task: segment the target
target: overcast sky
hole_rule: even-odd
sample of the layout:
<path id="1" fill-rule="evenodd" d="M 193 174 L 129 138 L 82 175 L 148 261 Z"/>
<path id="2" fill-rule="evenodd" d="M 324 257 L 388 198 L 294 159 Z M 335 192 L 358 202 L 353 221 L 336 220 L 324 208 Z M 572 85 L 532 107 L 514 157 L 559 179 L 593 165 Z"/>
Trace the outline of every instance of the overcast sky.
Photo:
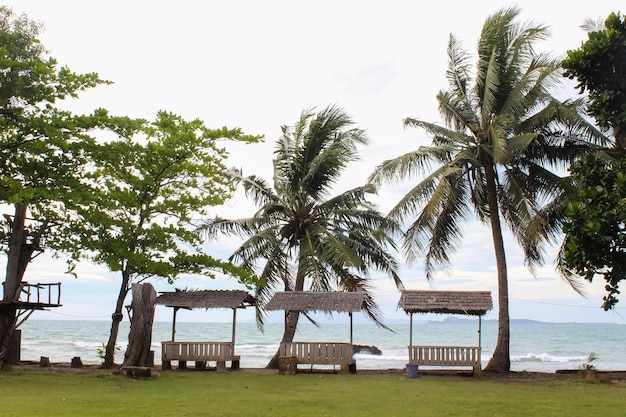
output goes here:
<path id="1" fill-rule="evenodd" d="M 41 39 L 53 57 L 76 72 L 96 72 L 113 83 L 82 94 L 80 99 L 68 104 L 74 111 L 88 112 L 97 107 L 107 107 L 112 114 L 153 119 L 159 110 L 168 110 L 190 119 L 198 117 L 210 127 L 241 127 L 247 134 L 265 134 L 265 144 L 229 145 L 229 164 L 271 180 L 272 153 L 282 125 L 295 123 L 303 109 L 336 104 L 344 108 L 371 139 L 370 145 L 361 149 L 361 161 L 349 167 L 336 192 L 362 184 L 378 163 L 430 142 L 422 131 L 402 128 L 402 119 L 408 116 L 439 123 L 435 95 L 446 86 L 446 45 L 452 31 L 473 54 L 484 20 L 498 9 L 517 5 L 500 1 L 324 1 L 197 1 L 193 0 L 161 1 L 110 0 L 106 2 L 55 0 L 0 1 L 46 26 Z M 626 305 L 608 313 L 600 308 L 604 292 L 601 280 L 587 287 L 587 298 L 582 298 L 557 277 L 553 267 L 555 250 L 546 255 L 547 265 L 533 277 L 524 267 L 521 252 L 509 238 L 507 245 L 511 317 L 558 322 L 626 322 Z M 26 279 L 32 282 L 63 282 L 62 307 L 50 312 L 37 312 L 32 318 L 110 320 L 119 287 L 119 277 L 87 262 L 80 263 L 78 280 L 64 275 L 64 264 L 44 254 L 29 266 Z M 401 276 L 408 289 L 491 290 L 495 305 L 497 294 L 495 263 L 489 228 L 479 224 L 467 224 L 461 249 L 452 259 L 452 268 L 430 284 L 425 281 L 422 263 L 403 267 Z M 580 45 L 586 35 L 579 27 L 586 18 L 604 18 L 619 5 L 614 1 L 573 2 L 572 1 L 520 1 L 521 19 L 549 25 L 552 36 L 537 47 L 561 56 Z M 376 298 L 388 320 L 403 319 L 405 315 L 396 309 L 399 294 L 387 276 L 374 276 Z M 234 280 L 184 277 L 174 285 L 179 288 L 242 289 Z M 375 200 L 384 213 L 408 190 L 408 183 L 386 187 Z M 217 212 L 226 217 L 250 216 L 251 205 L 239 194 Z M 179 320 L 229 321 L 229 311 L 179 313 Z M 228 257 L 238 242 L 233 238 L 206 245 L 213 256 Z M 574 97 L 577 93 L 572 84 L 563 86 L 562 97 Z M 156 320 L 170 320 L 171 312 L 159 307 Z M 174 290 L 164 282 L 153 282 L 158 291 Z M 240 320 L 253 320 L 252 310 L 238 314 Z M 487 318 L 497 318 L 495 309 Z"/>

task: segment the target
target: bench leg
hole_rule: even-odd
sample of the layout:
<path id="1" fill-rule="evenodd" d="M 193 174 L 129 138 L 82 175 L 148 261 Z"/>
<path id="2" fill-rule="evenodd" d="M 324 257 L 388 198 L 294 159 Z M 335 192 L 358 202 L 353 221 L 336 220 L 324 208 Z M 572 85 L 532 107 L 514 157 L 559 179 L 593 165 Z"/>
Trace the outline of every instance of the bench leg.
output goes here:
<path id="1" fill-rule="evenodd" d="M 216 369 L 218 372 L 225 371 L 226 371 L 226 368 L 225 361 L 217 361 Z"/>
<path id="2" fill-rule="evenodd" d="M 356 367 L 356 363 L 352 363 L 354 364 L 347 364 L 349 365 L 343 364 L 342 363 L 341 368 L 340 373 L 345 374 L 351 373 L 352 374 L 357 372 Z"/>
<path id="3" fill-rule="evenodd" d="M 187 365 L 186 361 L 180 360 L 178 362 L 178 368 L 181 369 L 187 369 Z"/>
<path id="4" fill-rule="evenodd" d="M 162 361 L 162 369 L 165 370 L 171 370 L 171 361 Z"/>
<path id="5" fill-rule="evenodd" d="M 206 362 L 202 361 L 195 361 L 195 368 L 198 369 L 202 370 L 206 368 Z"/>
<path id="6" fill-rule="evenodd" d="M 231 363 L 231 370 L 239 370 L 240 368 L 240 360 L 232 360 Z"/>

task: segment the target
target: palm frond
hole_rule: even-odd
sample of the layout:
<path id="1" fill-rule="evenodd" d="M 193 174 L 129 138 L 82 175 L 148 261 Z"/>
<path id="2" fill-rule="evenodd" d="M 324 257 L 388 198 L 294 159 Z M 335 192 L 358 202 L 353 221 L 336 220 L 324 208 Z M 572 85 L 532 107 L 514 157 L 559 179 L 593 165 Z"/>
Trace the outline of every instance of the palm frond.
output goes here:
<path id="1" fill-rule="evenodd" d="M 474 133 L 476 128 L 479 124 L 479 120 L 478 115 L 474 114 L 472 105 L 463 98 L 458 97 L 447 91 L 440 91 L 437 96 L 437 100 L 439 104 L 439 112 L 446 126 L 457 132 L 467 129 Z"/>
<path id="2" fill-rule="evenodd" d="M 375 186 L 379 186 L 385 182 L 395 181 L 399 182 L 405 179 L 417 178 L 423 175 L 436 166 L 449 160 L 454 150 L 454 145 L 440 145 L 442 146 L 421 147 L 416 150 L 390 160 L 385 161 L 379 165 L 369 179 L 369 183 Z"/>
<path id="3" fill-rule="evenodd" d="M 451 93 L 455 96 L 465 101 L 469 102 L 470 100 L 468 94 L 468 84 L 471 79 L 470 61 L 470 57 L 466 50 L 462 47 L 462 42 L 455 36 L 452 33 L 449 38 L 447 53 L 448 55 L 448 67 L 446 74 L 450 88 Z"/>

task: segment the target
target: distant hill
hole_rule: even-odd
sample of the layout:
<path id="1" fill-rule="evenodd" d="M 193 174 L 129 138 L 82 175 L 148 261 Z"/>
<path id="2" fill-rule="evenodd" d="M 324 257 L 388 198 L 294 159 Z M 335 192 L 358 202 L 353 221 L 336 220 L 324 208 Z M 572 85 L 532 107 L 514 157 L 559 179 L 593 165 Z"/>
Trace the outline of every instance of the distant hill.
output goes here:
<path id="1" fill-rule="evenodd" d="M 440 321 L 431 320 L 427 322 L 430 323 L 453 324 L 463 324 L 476 321 L 476 318 L 462 318 L 454 316 L 450 316 Z M 511 319 L 510 322 L 512 324 L 531 324 L 546 323 L 544 322 L 526 319 Z M 486 320 L 482 320 L 482 324 L 497 324 L 499 320 L 495 319 L 490 319 Z"/>

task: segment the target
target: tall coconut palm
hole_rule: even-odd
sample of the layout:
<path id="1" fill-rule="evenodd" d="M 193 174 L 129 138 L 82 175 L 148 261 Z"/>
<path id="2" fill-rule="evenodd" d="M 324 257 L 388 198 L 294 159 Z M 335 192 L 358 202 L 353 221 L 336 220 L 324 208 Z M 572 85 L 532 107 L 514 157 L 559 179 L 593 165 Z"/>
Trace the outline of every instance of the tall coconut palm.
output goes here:
<path id="1" fill-rule="evenodd" d="M 422 128 L 433 136 L 432 144 L 383 163 L 377 167 L 370 179 L 373 185 L 421 174 L 426 176 L 388 213 L 391 219 L 409 221 L 403 244 L 409 262 L 424 256 L 426 277 L 430 280 L 434 271 L 449 264 L 449 256 L 458 246 L 462 236 L 461 223 L 470 219 L 472 211 L 480 221 L 490 224 L 497 268 L 499 320 L 497 345 L 486 370 L 505 372 L 510 369 L 508 287 L 507 268 L 502 226 L 508 227 L 523 249 L 527 265 L 532 268 L 542 262 L 543 246 L 555 239 L 563 209 L 563 197 L 571 188 L 568 180 L 558 174 L 575 158 L 588 150 L 590 144 L 587 139 L 599 137 L 599 133 L 580 116 L 581 102 L 560 102 L 550 93 L 560 79 L 559 61 L 545 54 L 535 54 L 532 44 L 547 37 L 547 28 L 539 25 L 517 23 L 518 9 L 510 8 L 498 11 L 485 21 L 478 45 L 478 57 L 475 75 L 472 79 L 469 54 L 463 49 L 458 39 L 451 34 L 448 47 L 449 65 L 447 73 L 450 88 L 439 92 L 437 99 L 445 127 L 407 117 L 405 126 Z"/>
<path id="2" fill-rule="evenodd" d="M 352 127 L 353 123 L 341 108 L 330 106 L 318 112 L 304 111 L 294 127 L 283 127 L 283 135 L 277 142 L 275 151 L 273 188 L 257 176 L 244 177 L 239 173 L 234 174 L 260 209 L 250 218 L 234 220 L 214 219 L 207 222 L 201 229 L 210 236 L 220 233 L 240 235 L 247 238 L 231 257 L 233 261 L 251 269 L 261 264 L 259 276 L 263 284 L 256 289 L 258 318 L 262 324 L 262 309 L 277 287 L 288 291 L 317 290 L 364 291 L 367 295 L 366 315 L 380 325 L 380 311 L 371 295 L 368 274 L 373 269 L 386 273 L 401 287 L 397 262 L 387 249 L 395 249 L 393 236 L 400 231 L 396 222 L 385 217 L 366 200 L 367 188 L 357 187 L 330 198 L 332 188 L 347 165 L 357 159 L 357 145 L 368 143 L 363 130 Z M 299 312 L 288 312 L 282 342 L 293 341 L 299 317 Z M 278 360 L 276 355 L 267 367 L 275 367 Z"/>

